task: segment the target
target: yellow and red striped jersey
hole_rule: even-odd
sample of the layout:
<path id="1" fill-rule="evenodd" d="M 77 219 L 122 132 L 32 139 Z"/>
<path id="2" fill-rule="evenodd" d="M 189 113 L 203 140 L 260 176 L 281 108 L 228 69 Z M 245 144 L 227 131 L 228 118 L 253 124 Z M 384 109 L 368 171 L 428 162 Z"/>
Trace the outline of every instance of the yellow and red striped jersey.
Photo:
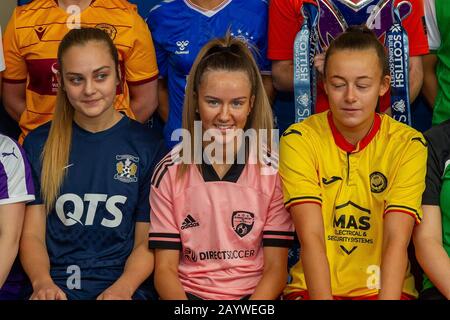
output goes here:
<path id="1" fill-rule="evenodd" d="M 283 183 L 284 202 L 287 208 L 304 203 L 316 203 L 321 206 L 324 224 L 326 248 L 331 273 L 332 294 L 336 296 L 351 297 L 378 294 L 379 274 L 381 264 L 383 236 L 383 216 L 389 212 L 411 215 L 418 224 L 422 218 L 421 197 L 425 186 L 424 181 L 426 170 L 427 149 L 425 140 L 419 132 L 384 115 L 375 115 L 373 126 L 368 134 L 355 146 L 347 142 L 335 127 L 330 112 L 323 112 L 291 126 L 282 136 L 280 150 L 280 172 Z M 307 290 L 301 259 L 291 270 L 292 281 L 285 290 L 286 294 L 300 290 Z M 405 273 L 403 292 L 415 296 L 414 280 L 408 269 Z"/>

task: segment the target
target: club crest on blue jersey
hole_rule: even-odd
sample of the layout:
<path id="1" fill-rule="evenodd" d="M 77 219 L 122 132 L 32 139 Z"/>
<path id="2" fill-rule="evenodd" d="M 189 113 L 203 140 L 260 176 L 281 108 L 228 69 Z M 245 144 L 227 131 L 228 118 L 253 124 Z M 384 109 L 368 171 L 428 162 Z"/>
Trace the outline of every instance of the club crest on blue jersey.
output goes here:
<path id="1" fill-rule="evenodd" d="M 240 28 L 239 29 L 235 31 L 231 31 L 231 36 L 241 41 L 246 44 L 250 43 L 254 45 L 254 36 L 253 36 L 248 32 L 245 31 Z"/>
<path id="2" fill-rule="evenodd" d="M 116 155 L 116 160 L 118 161 L 116 164 L 116 169 L 117 173 L 114 175 L 114 179 L 118 180 L 125 183 L 137 182 L 138 179 L 136 175 L 138 167 L 139 158 L 131 155 Z"/>
<path id="3" fill-rule="evenodd" d="M 254 214 L 250 212 L 244 211 L 234 211 L 232 214 L 232 227 L 233 229 L 241 238 L 248 234 L 252 229 L 254 224 Z"/>

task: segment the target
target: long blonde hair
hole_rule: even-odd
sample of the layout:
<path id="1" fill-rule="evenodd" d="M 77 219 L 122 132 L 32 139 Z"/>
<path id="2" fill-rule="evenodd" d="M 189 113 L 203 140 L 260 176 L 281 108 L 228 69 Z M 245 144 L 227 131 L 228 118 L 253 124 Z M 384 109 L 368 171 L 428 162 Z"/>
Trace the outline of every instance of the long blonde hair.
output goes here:
<path id="1" fill-rule="evenodd" d="M 191 141 L 191 154 L 194 158 L 197 152 L 194 149 L 194 122 L 201 120 L 198 111 L 198 89 L 205 73 L 211 71 L 242 71 L 246 73 L 250 82 L 251 88 L 251 96 L 255 97 L 252 109 L 248 117 L 244 130 L 252 128 L 258 131 L 261 129 L 266 129 L 268 133 L 267 142 L 267 146 L 270 151 L 272 138 L 271 133 L 273 126 L 273 117 L 270 103 L 264 88 L 263 82 L 259 70 L 252 53 L 246 43 L 232 37 L 228 31 L 225 37 L 211 40 L 201 49 L 191 69 L 188 77 L 184 102 L 182 120 L 182 127 L 190 133 Z M 189 164 L 182 162 L 179 173 L 179 178 L 187 171 Z M 194 160 L 192 157 L 192 164 Z"/>
<path id="2" fill-rule="evenodd" d="M 74 117 L 74 109 L 70 102 L 64 89 L 64 84 L 62 74 L 61 81 L 57 94 L 55 110 L 48 137 L 42 153 L 41 190 L 41 194 L 48 214 L 51 211 L 58 196 L 66 174 L 67 172 L 66 167 L 68 163 L 71 148 L 72 132 L 72 124 Z M 81 29 L 73 29 L 67 33 L 60 43 L 57 56 L 60 74 L 63 70 L 63 56 L 68 49 L 74 46 L 82 46 L 92 41 L 105 43 L 115 63 L 116 75 L 119 80 L 119 60 L 117 50 L 111 39 L 106 32 L 95 28 L 83 28 Z"/>

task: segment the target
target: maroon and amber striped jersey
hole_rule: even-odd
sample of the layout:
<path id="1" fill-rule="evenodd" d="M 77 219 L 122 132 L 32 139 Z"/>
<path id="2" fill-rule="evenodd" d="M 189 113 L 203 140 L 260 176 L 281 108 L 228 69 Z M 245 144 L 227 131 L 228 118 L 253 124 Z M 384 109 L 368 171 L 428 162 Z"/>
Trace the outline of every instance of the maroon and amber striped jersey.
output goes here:
<path id="1" fill-rule="evenodd" d="M 116 101 L 116 109 L 123 111 L 130 117 L 134 116 L 129 103 L 129 85 L 144 83 L 156 79 L 158 72 L 155 53 L 150 33 L 146 24 L 136 12 L 135 6 L 124 0 L 94 0 L 87 9 L 80 12 L 73 8 L 67 12 L 58 6 L 57 1 L 51 0 L 35 0 L 29 4 L 17 7 L 13 13 L 4 34 L 4 54 L 7 67 L 3 75 L 3 81 L 11 83 L 26 83 L 26 108 L 21 117 L 19 122 L 22 132 L 20 142 L 28 132 L 51 119 L 53 114 L 56 98 L 58 83 L 56 75 L 57 69 L 57 50 L 60 42 L 70 28 L 79 27 L 94 27 L 103 29 L 110 35 L 118 50 L 122 76 L 125 81 L 123 90 L 118 87 L 118 95 Z"/>

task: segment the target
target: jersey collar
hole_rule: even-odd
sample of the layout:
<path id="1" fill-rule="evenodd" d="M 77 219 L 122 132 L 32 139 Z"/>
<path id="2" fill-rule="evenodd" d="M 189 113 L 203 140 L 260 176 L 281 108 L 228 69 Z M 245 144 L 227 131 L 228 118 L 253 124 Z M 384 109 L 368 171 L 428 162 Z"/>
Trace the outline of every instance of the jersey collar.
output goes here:
<path id="1" fill-rule="evenodd" d="M 230 167 L 223 177 L 222 180 L 218 175 L 213 166 L 203 161 L 201 165 L 201 174 L 205 182 L 211 182 L 224 181 L 236 183 L 240 177 L 245 168 L 245 164 L 239 163 L 238 160 L 242 157 L 236 156 L 234 163 Z M 247 160 L 248 158 L 249 142 L 246 138 L 244 145 L 243 143 L 238 151 L 241 156 L 244 155 Z M 242 153 L 245 152 L 245 154 Z"/>
<path id="2" fill-rule="evenodd" d="M 59 6 L 58 0 L 54 0 L 54 1 L 56 5 L 56 7 L 60 7 Z M 97 0 L 91 0 L 90 5 L 91 5 Z"/>
<path id="3" fill-rule="evenodd" d="M 220 4 L 218 6 L 211 10 L 208 10 L 204 9 L 197 5 L 193 3 L 189 0 L 184 0 L 184 2 L 186 5 L 187 6 L 193 10 L 198 12 L 203 15 L 208 17 L 209 18 L 213 16 L 224 8 L 233 1 L 231 0 L 225 0 Z"/>
<path id="4" fill-rule="evenodd" d="M 231 165 L 231 166 L 222 179 L 218 176 L 215 170 L 211 164 L 202 163 L 201 168 L 203 178 L 205 182 L 211 182 L 224 181 L 236 183 L 241 175 L 245 167 L 245 164 L 239 164 L 235 163 Z"/>
<path id="5" fill-rule="evenodd" d="M 356 153 L 364 149 L 372 140 L 375 136 L 379 130 L 381 125 L 381 116 L 375 112 L 374 122 L 370 130 L 365 137 L 361 140 L 355 145 L 348 142 L 344 137 L 338 130 L 335 125 L 333 121 L 331 111 L 329 111 L 327 115 L 328 122 L 333 135 L 334 140 L 337 146 L 343 150 L 348 153 Z"/>

